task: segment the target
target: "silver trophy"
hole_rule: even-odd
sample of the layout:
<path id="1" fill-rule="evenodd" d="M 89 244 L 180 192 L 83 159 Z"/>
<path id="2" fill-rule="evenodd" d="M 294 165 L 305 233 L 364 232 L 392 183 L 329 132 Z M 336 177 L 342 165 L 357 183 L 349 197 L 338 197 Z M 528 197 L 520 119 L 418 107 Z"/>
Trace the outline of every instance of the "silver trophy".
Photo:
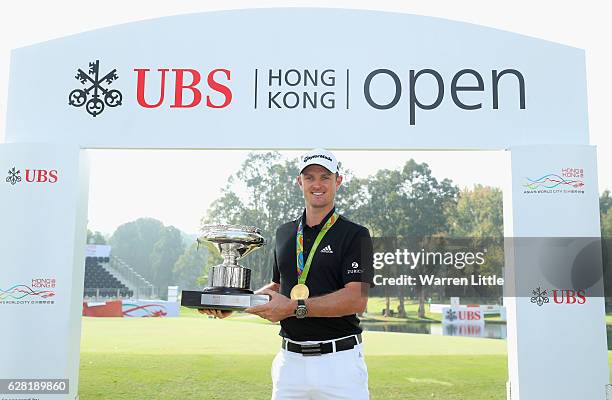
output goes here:
<path id="1" fill-rule="evenodd" d="M 239 225 L 204 225 L 201 230 L 202 234 L 197 240 L 198 244 L 209 242 L 215 244 L 223 259 L 223 263 L 210 268 L 209 275 L 209 286 L 201 291 L 182 291 L 181 305 L 192 308 L 226 310 L 243 310 L 249 307 L 267 303 L 269 299 L 269 295 L 255 295 L 250 288 L 251 269 L 237 264 L 237 261 L 265 245 L 265 240 L 258 228 Z"/>

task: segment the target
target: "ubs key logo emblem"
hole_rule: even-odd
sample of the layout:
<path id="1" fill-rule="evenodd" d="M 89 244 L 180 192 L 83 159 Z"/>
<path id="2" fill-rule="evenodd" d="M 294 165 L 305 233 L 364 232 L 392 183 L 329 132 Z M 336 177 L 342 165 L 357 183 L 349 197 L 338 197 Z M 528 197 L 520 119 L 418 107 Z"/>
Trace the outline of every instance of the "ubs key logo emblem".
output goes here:
<path id="1" fill-rule="evenodd" d="M 537 289 L 532 290 L 532 292 L 533 296 L 530 298 L 530 302 L 533 303 L 538 304 L 536 305 L 541 306 L 544 304 L 549 303 L 549 299 L 547 294 L 547 290 L 544 289 L 540 287 L 535 288 Z"/>
<path id="2" fill-rule="evenodd" d="M 58 182 L 59 178 L 59 173 L 57 169 L 37 169 L 25 168 L 25 183 L 32 183 L 39 184 L 43 183 L 47 184 L 54 184 Z M 14 186 L 18 183 L 22 182 L 21 169 L 16 169 L 18 168 L 14 167 L 8 170 L 8 175 L 5 180 L 8 183 Z"/>
<path id="3" fill-rule="evenodd" d="M 82 89 L 75 89 L 69 93 L 69 105 L 76 107 L 82 107 L 84 104 L 86 110 L 91 116 L 95 117 L 103 112 L 106 106 L 111 107 L 116 107 L 122 105 L 122 95 L 120 90 L 104 88 L 103 85 L 108 86 L 118 79 L 117 70 L 113 69 L 100 79 L 100 62 L 97 60 L 89 63 L 89 68 L 87 73 L 79 68 L 75 77 L 86 88 Z"/>
<path id="4" fill-rule="evenodd" d="M 16 170 L 16 168 L 14 167 L 8 171 L 9 175 L 6 178 L 6 182 L 12 184 L 10 185 L 14 185 L 17 183 L 21 182 L 22 179 L 20 175 L 21 170 Z"/>
<path id="5" fill-rule="evenodd" d="M 457 319 L 457 315 L 455 310 L 449 308 L 446 313 L 446 319 L 451 322 L 455 321 Z"/>

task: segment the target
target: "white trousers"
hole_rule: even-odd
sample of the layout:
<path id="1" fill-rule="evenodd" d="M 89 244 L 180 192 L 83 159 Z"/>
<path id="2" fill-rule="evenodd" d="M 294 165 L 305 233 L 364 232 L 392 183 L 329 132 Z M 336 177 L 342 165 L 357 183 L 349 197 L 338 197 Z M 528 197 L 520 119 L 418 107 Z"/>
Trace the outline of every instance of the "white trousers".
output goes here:
<path id="1" fill-rule="evenodd" d="M 369 400 L 368 379 L 368 371 L 364 360 L 362 344 L 360 344 L 352 349 L 316 356 L 305 356 L 282 349 L 276 355 L 272 364 L 272 379 L 273 383 L 272 400 Z M 301 344 L 305 344 L 313 342 L 294 342 Z"/>

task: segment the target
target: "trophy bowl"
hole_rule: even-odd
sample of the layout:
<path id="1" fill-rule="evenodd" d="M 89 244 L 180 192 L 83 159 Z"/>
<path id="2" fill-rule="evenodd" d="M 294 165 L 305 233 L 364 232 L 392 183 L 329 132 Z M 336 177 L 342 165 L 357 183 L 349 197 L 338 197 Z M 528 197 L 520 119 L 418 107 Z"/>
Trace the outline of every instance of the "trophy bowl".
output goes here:
<path id="1" fill-rule="evenodd" d="M 269 295 L 256 295 L 250 288 L 251 270 L 237 263 L 237 261 L 265 245 L 265 239 L 261 234 L 261 230 L 255 227 L 239 225 L 203 225 L 201 231 L 201 235 L 197 240 L 198 244 L 209 242 L 214 244 L 223 258 L 223 263 L 210 268 L 208 286 L 201 291 L 182 291 L 181 305 L 191 308 L 225 310 L 242 310 L 256 305 L 268 303 Z"/>

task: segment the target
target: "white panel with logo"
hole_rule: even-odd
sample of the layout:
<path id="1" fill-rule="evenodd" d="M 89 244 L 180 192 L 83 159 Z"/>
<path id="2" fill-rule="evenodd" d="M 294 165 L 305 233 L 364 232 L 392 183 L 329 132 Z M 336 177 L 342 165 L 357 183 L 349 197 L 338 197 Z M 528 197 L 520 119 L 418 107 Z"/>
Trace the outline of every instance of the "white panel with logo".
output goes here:
<path id="1" fill-rule="evenodd" d="M 609 381 L 604 301 L 602 288 L 601 249 L 598 243 L 600 236 L 596 152 L 593 146 L 543 145 L 537 146 L 515 147 L 511 149 L 511 181 L 504 191 L 504 220 L 505 236 L 513 238 L 506 243 L 506 291 L 504 300 L 508 310 L 508 335 L 509 369 L 512 399 L 605 399 L 605 387 Z"/>
<path id="2" fill-rule="evenodd" d="M 20 144 L 0 144 L 0 196 L 3 213 L 0 234 L 0 253 L 3 257 L 0 272 L 0 342 L 2 346 L 0 368 L 0 398 L 75 399 L 78 387 L 81 300 L 83 292 L 84 257 L 86 234 L 87 184 L 88 175 L 86 155 L 75 146 Z"/>
<path id="3" fill-rule="evenodd" d="M 12 54 L 6 141 L 53 141 L 78 144 L 88 148 L 281 148 L 310 147 L 379 149 L 412 148 L 497 149 L 518 144 L 561 143 L 588 144 L 587 101 L 584 50 L 495 29 L 435 18 L 403 14 L 354 10 L 322 9 L 259 9 L 174 16 L 106 28 L 14 50 Z M 32 98 L 45 107 L 32 107 Z"/>

